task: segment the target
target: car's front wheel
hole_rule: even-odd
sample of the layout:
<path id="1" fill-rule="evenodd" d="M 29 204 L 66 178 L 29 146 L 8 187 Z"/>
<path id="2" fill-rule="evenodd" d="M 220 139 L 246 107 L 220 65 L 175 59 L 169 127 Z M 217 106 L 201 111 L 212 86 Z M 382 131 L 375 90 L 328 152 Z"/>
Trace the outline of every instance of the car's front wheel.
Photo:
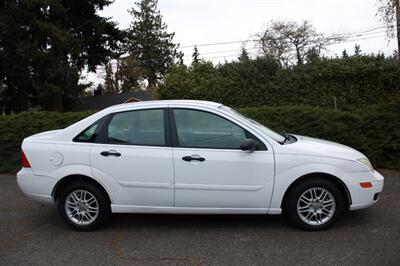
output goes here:
<path id="1" fill-rule="evenodd" d="M 75 182 L 68 185 L 61 191 L 58 203 L 58 208 L 61 215 L 65 222 L 75 230 L 86 231 L 95 230 L 106 222 L 109 218 L 111 213 L 109 200 L 106 194 L 95 185 L 89 182 Z"/>
<path id="2" fill-rule="evenodd" d="M 285 202 L 284 211 L 291 222 L 296 226 L 302 229 L 311 231 L 322 230 L 327 228 L 334 224 L 338 217 L 344 209 L 344 201 L 343 196 L 339 188 L 329 180 L 321 178 L 313 178 L 301 182 L 295 186 L 289 191 Z"/>

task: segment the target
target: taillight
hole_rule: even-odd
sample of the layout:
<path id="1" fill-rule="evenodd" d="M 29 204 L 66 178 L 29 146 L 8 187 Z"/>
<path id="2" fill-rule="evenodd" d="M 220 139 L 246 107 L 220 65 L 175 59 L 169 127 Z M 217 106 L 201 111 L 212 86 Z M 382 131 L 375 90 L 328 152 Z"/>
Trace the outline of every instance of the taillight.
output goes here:
<path id="1" fill-rule="evenodd" d="M 30 164 L 24 152 L 25 151 L 22 151 L 21 156 L 21 158 L 22 166 L 26 168 L 31 168 Z"/>

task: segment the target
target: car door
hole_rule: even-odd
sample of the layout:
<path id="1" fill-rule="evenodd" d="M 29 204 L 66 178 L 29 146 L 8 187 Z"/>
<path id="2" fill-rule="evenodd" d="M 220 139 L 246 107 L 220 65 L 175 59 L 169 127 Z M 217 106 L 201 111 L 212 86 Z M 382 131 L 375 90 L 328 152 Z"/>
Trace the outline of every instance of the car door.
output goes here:
<path id="1" fill-rule="evenodd" d="M 172 108 L 170 114 L 174 146 L 173 152 L 175 175 L 175 207 L 221 208 L 268 208 L 272 194 L 274 175 L 274 159 L 272 149 L 268 149 L 264 143 L 247 130 L 219 114 L 197 109 Z M 252 152 L 240 150 L 240 145 L 245 138 L 252 138 L 258 142 L 259 149 Z"/>
<path id="2" fill-rule="evenodd" d="M 94 144 L 91 149 L 90 156 L 91 163 L 94 175 L 102 175 L 106 178 L 111 178 L 118 184 L 114 189 L 115 204 L 125 206 L 153 206 L 172 207 L 174 203 L 173 172 L 172 149 L 170 144 L 169 129 L 169 125 L 166 118 L 166 111 L 163 109 L 145 109 L 143 110 L 135 110 L 116 113 L 111 115 L 100 134 L 98 143 Z"/>

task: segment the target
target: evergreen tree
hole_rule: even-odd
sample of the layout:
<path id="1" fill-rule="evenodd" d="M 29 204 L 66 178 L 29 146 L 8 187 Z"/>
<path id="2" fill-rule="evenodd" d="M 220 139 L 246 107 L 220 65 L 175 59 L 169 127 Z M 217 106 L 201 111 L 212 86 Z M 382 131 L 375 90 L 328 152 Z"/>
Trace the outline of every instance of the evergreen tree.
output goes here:
<path id="1" fill-rule="evenodd" d="M 120 90 L 124 92 L 139 90 L 144 88 L 142 86 L 143 82 L 143 77 L 144 75 L 140 64 L 137 59 L 130 55 L 119 59 L 119 66 L 114 78 L 120 82 Z"/>
<path id="2" fill-rule="evenodd" d="M 198 64 L 200 62 L 199 55 L 200 55 L 198 49 L 196 45 L 194 48 L 194 51 L 192 55 L 192 64 Z"/>
<path id="3" fill-rule="evenodd" d="M 249 59 L 249 55 L 245 47 L 242 47 L 241 53 L 239 57 L 238 58 L 240 62 L 245 62 L 249 61 L 250 57 Z"/>
<path id="4" fill-rule="evenodd" d="M 102 84 L 100 84 L 102 83 L 98 84 L 95 90 L 96 91 L 97 91 L 97 93 L 101 94 L 104 94 L 105 90 Z M 93 94 L 96 94 L 96 92 L 95 93 Z"/>
<path id="5" fill-rule="evenodd" d="M 348 58 L 348 54 L 345 48 L 342 53 L 342 58 L 345 58 L 343 59 Z"/>
<path id="6" fill-rule="evenodd" d="M 359 44 L 356 44 L 354 48 L 354 56 L 358 57 L 362 55 L 362 51 Z"/>
<path id="7" fill-rule="evenodd" d="M 180 60 L 183 55 L 177 51 L 179 46 L 173 42 L 174 33 L 168 33 L 166 24 L 162 21 L 162 17 L 157 8 L 158 0 L 140 0 L 130 12 L 133 17 L 133 21 L 127 31 L 126 44 L 126 49 L 129 54 L 140 66 L 140 77 L 135 77 L 135 79 L 139 78 L 146 79 L 151 90 L 155 89 L 159 81 L 164 78 L 166 73 L 174 63 Z"/>
<path id="8" fill-rule="evenodd" d="M 112 3 L 108 0 L 87 0 L 73 1 L 39 0 L 24 1 L 6 0 L 0 2 L 0 80 L 3 80 L 5 89 L 3 93 L 7 110 L 16 112 L 26 110 L 30 107 L 38 105 L 45 109 L 54 110 L 63 110 L 68 108 L 80 92 L 85 89 L 86 85 L 80 83 L 80 73 L 86 66 L 89 71 L 95 71 L 97 65 L 105 63 L 111 58 L 118 47 L 118 41 L 122 39 L 121 32 L 115 28 L 115 24 L 98 15 L 98 11 Z"/>
<path id="9" fill-rule="evenodd" d="M 105 65 L 104 87 L 104 92 L 110 94 L 114 93 L 118 91 L 118 87 L 114 86 L 116 85 L 114 72 L 112 66 L 110 62 L 107 62 Z"/>

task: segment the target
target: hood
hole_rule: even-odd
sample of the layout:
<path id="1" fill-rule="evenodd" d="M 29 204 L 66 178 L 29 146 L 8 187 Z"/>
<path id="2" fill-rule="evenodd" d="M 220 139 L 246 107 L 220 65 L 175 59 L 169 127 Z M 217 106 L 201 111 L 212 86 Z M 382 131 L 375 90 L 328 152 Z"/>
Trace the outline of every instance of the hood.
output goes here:
<path id="1" fill-rule="evenodd" d="M 350 147 L 337 143 L 329 141 L 298 135 L 292 135 L 297 138 L 297 142 L 280 146 L 275 149 L 276 154 L 277 153 L 296 154 L 318 156 L 328 157 L 342 159 L 352 160 L 356 160 L 362 158 L 367 158 L 362 153 Z"/>

